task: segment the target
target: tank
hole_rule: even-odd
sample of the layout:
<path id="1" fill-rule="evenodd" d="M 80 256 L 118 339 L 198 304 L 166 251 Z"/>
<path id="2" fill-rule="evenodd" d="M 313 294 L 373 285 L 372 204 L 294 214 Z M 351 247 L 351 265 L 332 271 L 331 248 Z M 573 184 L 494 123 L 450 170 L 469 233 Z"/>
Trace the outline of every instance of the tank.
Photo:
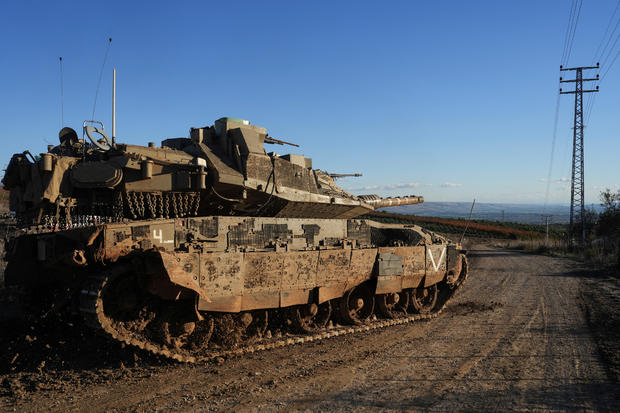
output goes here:
<path id="1" fill-rule="evenodd" d="M 314 340 L 436 316 L 467 278 L 468 264 L 462 247 L 442 236 L 413 225 L 386 225 L 362 217 L 380 207 L 422 203 L 421 195 L 384 198 L 374 195 L 352 195 L 334 182 L 345 175 L 313 169 L 312 160 L 304 155 L 267 152 L 267 145 L 296 145 L 268 136 L 266 129 L 237 118 L 221 118 L 208 127 L 190 128 L 189 137 L 171 138 L 144 146 L 124 144 L 109 138 L 100 122 L 84 121 L 81 140 L 71 127 L 60 130 L 58 146 L 49 146 L 47 152 L 34 156 L 28 151 L 13 155 L 2 182 L 10 192 L 10 209 L 14 212 L 19 228 L 7 243 L 5 285 L 61 291 L 67 298 L 57 311 L 79 311 L 87 325 L 120 342 L 181 361 L 194 361 Z"/>

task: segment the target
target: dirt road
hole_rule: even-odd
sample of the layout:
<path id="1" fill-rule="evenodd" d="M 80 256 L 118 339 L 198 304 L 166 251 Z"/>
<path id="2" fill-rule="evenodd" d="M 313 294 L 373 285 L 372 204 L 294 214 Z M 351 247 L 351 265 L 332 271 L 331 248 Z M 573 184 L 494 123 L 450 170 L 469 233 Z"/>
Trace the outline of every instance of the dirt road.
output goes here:
<path id="1" fill-rule="evenodd" d="M 105 366 L 72 367 L 48 372 L 14 372 L 4 375 L 4 392 L 0 399 L 0 410 L 187 411 L 337 410 L 342 411 L 410 410 L 445 411 L 541 411 L 559 410 L 618 411 L 620 407 L 620 386 L 610 379 L 586 322 L 580 292 L 581 276 L 575 273 L 571 261 L 498 250 L 479 249 L 470 252 L 471 275 L 463 290 L 437 319 L 352 336 L 338 337 L 320 342 L 284 348 L 205 365 L 178 365 L 146 358 L 133 367 L 114 366 L 114 361 L 107 360 Z M 84 357 L 84 349 L 79 349 L 79 357 Z M 46 378 L 37 382 L 37 374 Z"/>

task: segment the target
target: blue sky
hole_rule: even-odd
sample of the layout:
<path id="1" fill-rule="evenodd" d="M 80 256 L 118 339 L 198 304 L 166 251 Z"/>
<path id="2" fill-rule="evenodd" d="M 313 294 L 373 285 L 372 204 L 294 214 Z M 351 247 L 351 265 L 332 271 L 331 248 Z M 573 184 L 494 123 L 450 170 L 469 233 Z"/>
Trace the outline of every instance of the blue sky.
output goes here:
<path id="1" fill-rule="evenodd" d="M 187 135 L 190 127 L 208 125 L 221 116 L 241 117 L 268 129 L 270 135 L 302 145 L 292 151 L 313 157 L 315 168 L 341 173 L 363 172 L 363 177 L 340 180 L 341 185 L 355 193 L 420 194 L 428 201 L 460 201 L 542 203 L 545 199 L 562 49 L 572 1 L 298 2 L 184 2 L 41 2 L 5 0 L 0 4 L 0 137 L 3 148 L 0 166 L 5 167 L 12 153 L 27 149 L 43 153 L 48 143 L 55 143 L 61 126 L 59 56 L 63 56 L 65 124 L 79 131 L 82 121 L 91 117 L 95 92 L 108 38 L 113 37 L 94 116 L 111 129 L 111 92 L 112 68 L 117 67 L 117 140 L 137 144 Z M 604 188 L 620 189 L 619 127 L 620 58 L 604 78 L 585 132 L 586 203 L 598 203 L 598 193 Z M 617 0 L 584 1 L 568 65 L 591 65 Z M 573 97 L 562 95 L 549 203 L 569 203 Z M 290 151 L 288 147 L 267 147 L 282 154 Z M 608 60 L 620 49 L 619 41 Z"/>

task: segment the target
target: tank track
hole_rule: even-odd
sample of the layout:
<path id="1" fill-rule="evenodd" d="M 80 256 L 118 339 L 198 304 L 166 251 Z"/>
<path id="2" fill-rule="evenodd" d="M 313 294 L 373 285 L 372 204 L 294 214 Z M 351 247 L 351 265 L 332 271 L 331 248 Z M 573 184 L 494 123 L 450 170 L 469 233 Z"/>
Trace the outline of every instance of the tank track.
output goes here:
<path id="1" fill-rule="evenodd" d="M 407 315 L 391 319 L 381 319 L 374 316 L 365 324 L 357 326 L 342 326 L 336 325 L 314 334 L 287 334 L 283 337 L 269 338 L 262 338 L 257 341 L 234 348 L 209 351 L 205 354 L 191 354 L 186 350 L 173 349 L 151 341 L 144 335 L 134 333 L 115 328 L 114 321 L 104 314 L 102 294 L 110 277 L 103 275 L 90 276 L 80 294 L 80 311 L 87 325 L 111 339 L 151 353 L 155 355 L 186 363 L 204 362 L 218 358 L 225 358 L 299 344 L 318 341 L 334 337 L 365 332 L 396 325 L 411 323 L 436 318 L 443 312 L 448 301 L 453 298 L 467 280 L 469 266 L 465 260 L 465 274 L 454 287 L 445 286 L 438 292 L 437 303 L 432 312 L 424 314 Z"/>

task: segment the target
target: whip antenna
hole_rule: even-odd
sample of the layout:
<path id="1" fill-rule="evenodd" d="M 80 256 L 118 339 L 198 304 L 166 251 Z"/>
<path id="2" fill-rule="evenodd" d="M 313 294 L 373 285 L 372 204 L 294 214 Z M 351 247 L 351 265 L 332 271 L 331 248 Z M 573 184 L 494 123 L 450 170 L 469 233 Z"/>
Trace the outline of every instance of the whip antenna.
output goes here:
<path id="1" fill-rule="evenodd" d="M 61 102 L 61 128 L 64 127 L 64 91 L 63 78 L 63 74 L 62 57 L 59 57 L 60 73 L 60 82 Z"/>
<path id="2" fill-rule="evenodd" d="M 112 107 L 112 143 L 114 146 L 115 142 L 115 130 L 116 118 L 115 114 L 116 110 L 116 70 L 114 67 L 113 72 L 113 86 Z"/>
<path id="3" fill-rule="evenodd" d="M 468 228 L 471 221 L 473 211 L 475 203 L 475 198 L 472 203 L 470 211 L 468 220 L 465 228 L 461 237 L 459 241 L 459 245 L 460 244 L 462 243 L 465 236 L 465 234 Z"/>
<path id="4" fill-rule="evenodd" d="M 98 93 L 100 86 L 102 78 L 104 68 L 106 63 L 110 48 L 112 40 L 112 38 L 109 38 L 109 42 L 107 47 L 106 50 L 102 66 L 100 72 L 97 85 L 93 107 L 93 109 L 91 119 L 94 119 L 95 112 Z"/>

